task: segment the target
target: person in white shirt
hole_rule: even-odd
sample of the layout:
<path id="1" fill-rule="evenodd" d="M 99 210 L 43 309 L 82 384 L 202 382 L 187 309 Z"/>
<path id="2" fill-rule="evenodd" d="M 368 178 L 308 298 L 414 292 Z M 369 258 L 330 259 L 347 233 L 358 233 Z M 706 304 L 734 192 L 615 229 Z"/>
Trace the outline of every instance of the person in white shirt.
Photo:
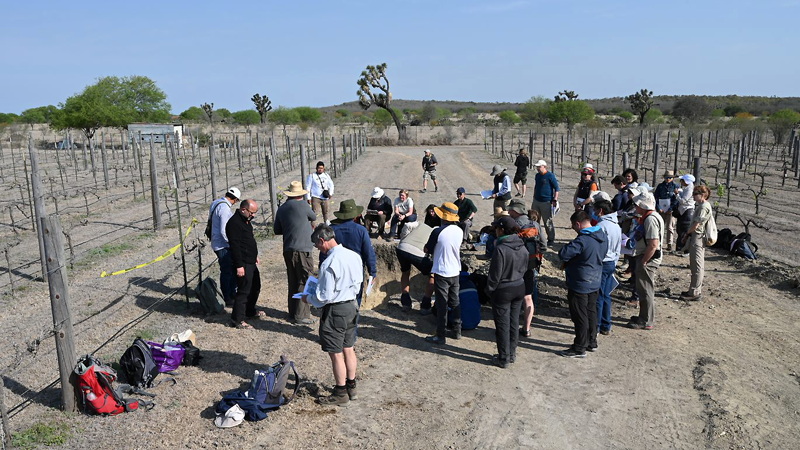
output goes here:
<path id="1" fill-rule="evenodd" d="M 356 253 L 337 243 L 334 230 L 328 225 L 320 224 L 315 229 L 311 237 L 315 247 L 327 256 L 320 266 L 318 284 L 311 294 L 302 296 L 303 301 L 322 309 L 319 331 L 321 348 L 330 355 L 335 382 L 334 393 L 330 396 L 319 399 L 319 404 L 343 406 L 356 399 L 356 385 L 355 380 L 357 364 L 357 359 L 354 349 L 358 316 L 358 308 L 356 297 L 363 282 L 363 273 L 361 257 Z"/>
<path id="2" fill-rule="evenodd" d="M 424 248 L 425 253 L 433 254 L 433 266 L 430 272 L 434 274 L 434 280 L 436 295 L 435 305 L 437 312 L 437 328 L 436 335 L 426 337 L 426 341 L 441 345 L 446 343 L 446 329 L 448 318 L 448 308 L 453 310 L 453 339 L 461 339 L 461 313 L 459 297 L 460 284 L 459 275 L 461 270 L 460 245 L 463 239 L 463 232 L 458 225 L 459 219 L 457 206 L 450 202 L 446 202 L 433 210 L 442 219 L 442 225 L 432 232 Z"/>
<path id="3" fill-rule="evenodd" d="M 236 282 L 230 252 L 230 248 L 225 229 L 227 222 L 233 215 L 232 206 L 238 202 L 241 196 L 239 189 L 235 187 L 231 187 L 222 198 L 215 200 L 211 205 L 209 211 L 209 216 L 211 219 L 211 243 L 212 249 L 217 256 L 220 267 L 220 286 L 226 306 L 232 306 L 236 291 Z"/>
<path id="4" fill-rule="evenodd" d="M 321 212 L 324 223 L 329 224 L 329 209 L 330 201 L 334 193 L 334 184 L 331 178 L 325 171 L 325 166 L 323 161 L 318 161 L 316 165 L 316 171 L 308 175 L 306 182 L 306 188 L 309 192 L 306 195 L 306 199 L 311 206 L 318 218 Z M 316 225 L 315 221 L 312 225 Z"/>
<path id="5" fill-rule="evenodd" d="M 398 197 L 393 201 L 394 215 L 391 217 L 389 239 L 396 237 L 402 230 L 406 223 L 415 222 L 417 221 L 417 216 L 413 200 L 409 196 L 408 190 L 402 189 L 399 193 Z"/>

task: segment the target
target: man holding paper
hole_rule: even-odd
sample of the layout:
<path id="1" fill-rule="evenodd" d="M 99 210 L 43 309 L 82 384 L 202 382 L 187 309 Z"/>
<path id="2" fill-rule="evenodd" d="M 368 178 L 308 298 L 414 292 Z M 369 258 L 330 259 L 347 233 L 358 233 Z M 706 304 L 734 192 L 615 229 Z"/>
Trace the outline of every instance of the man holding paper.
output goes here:
<path id="1" fill-rule="evenodd" d="M 361 259 L 358 254 L 337 243 L 334 230 L 325 224 L 319 224 L 312 234 L 311 239 L 315 247 L 323 254 L 327 255 L 320 267 L 318 284 L 311 294 L 301 296 L 303 301 L 322 309 L 322 314 L 319 327 L 320 343 L 323 351 L 329 353 L 335 380 L 333 395 L 319 399 L 319 404 L 343 406 L 356 399 L 356 377 L 357 359 L 354 349 L 358 316 L 358 306 L 355 300 L 363 282 L 363 272 Z"/>

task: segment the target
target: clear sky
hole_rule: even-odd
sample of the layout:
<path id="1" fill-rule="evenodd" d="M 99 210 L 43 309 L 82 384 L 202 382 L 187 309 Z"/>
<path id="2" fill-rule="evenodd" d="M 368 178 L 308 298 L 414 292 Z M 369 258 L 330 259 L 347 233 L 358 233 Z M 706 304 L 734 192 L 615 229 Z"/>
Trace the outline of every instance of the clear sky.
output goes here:
<path id="1" fill-rule="evenodd" d="M 249 99 L 255 91 L 269 96 L 275 106 L 326 106 L 356 100 L 357 78 L 366 65 L 387 62 L 394 99 L 521 102 L 538 93 L 549 97 L 564 89 L 574 90 L 583 98 L 623 96 L 645 87 L 659 94 L 800 96 L 800 0 L 663 0 L 538 0 L 266 1 L 44 1 L 4 1 L 0 31 L 0 113 L 61 102 L 102 76 L 146 75 L 164 89 L 175 113 L 208 101 L 232 111 L 253 108 Z"/>

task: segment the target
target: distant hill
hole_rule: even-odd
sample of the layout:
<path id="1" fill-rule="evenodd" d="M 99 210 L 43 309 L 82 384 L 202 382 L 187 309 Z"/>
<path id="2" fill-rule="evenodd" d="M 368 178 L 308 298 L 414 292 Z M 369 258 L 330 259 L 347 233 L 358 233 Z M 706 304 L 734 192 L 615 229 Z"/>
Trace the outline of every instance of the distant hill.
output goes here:
<path id="1" fill-rule="evenodd" d="M 731 105 L 739 106 L 744 111 L 759 115 L 766 111 L 770 113 L 786 108 L 800 111 L 800 97 L 768 97 L 728 95 L 726 96 L 698 96 L 705 99 L 714 109 L 721 109 Z M 524 103 L 498 102 L 478 102 L 443 100 L 409 100 L 395 99 L 392 103 L 393 107 L 401 111 L 406 109 L 419 110 L 429 103 L 439 108 L 444 108 L 456 112 L 465 108 L 474 108 L 479 112 L 498 112 L 510 109 L 519 110 Z M 603 114 L 630 110 L 623 97 L 614 97 L 599 99 L 584 99 L 596 112 Z M 655 107 L 666 113 L 670 113 L 674 105 L 679 99 L 691 96 L 673 95 L 655 96 Z M 357 100 L 336 105 L 319 108 L 323 111 L 331 112 L 341 109 L 353 112 L 362 110 Z M 372 106 L 369 111 L 374 111 L 376 107 Z"/>

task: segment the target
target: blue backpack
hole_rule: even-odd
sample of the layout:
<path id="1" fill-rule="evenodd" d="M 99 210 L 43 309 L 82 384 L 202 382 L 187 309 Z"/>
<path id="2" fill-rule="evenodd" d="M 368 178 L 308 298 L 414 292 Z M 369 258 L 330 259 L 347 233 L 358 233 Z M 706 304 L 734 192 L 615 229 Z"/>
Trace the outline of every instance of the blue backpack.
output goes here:
<path id="1" fill-rule="evenodd" d="M 293 399 L 299 390 L 300 382 L 299 376 L 293 361 L 289 361 L 285 355 L 281 355 L 280 360 L 265 370 L 255 370 L 249 389 L 245 391 L 235 391 L 224 396 L 216 408 L 217 414 L 223 414 L 236 404 L 245 412 L 245 419 L 249 421 L 258 421 L 267 417 L 268 411 L 275 410 L 288 403 Z M 295 385 L 293 393 L 288 399 L 282 395 L 292 371 L 295 377 Z"/>

